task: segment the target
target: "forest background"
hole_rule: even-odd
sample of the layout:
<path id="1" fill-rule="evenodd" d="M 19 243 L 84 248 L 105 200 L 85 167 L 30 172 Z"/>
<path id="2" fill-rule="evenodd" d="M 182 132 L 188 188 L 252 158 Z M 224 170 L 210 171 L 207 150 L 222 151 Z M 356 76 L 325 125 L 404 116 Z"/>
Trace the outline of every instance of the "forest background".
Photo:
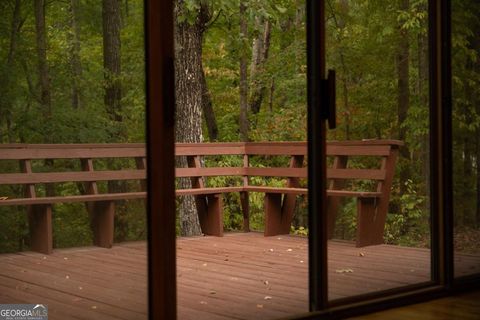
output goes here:
<path id="1" fill-rule="evenodd" d="M 1 0 L 0 8 L 0 143 L 104 143 L 145 141 L 145 75 L 143 2 L 132 0 Z M 177 0 L 175 8 L 177 141 L 301 141 L 306 139 L 306 71 L 305 2 L 298 0 Z M 327 0 L 327 65 L 337 70 L 338 128 L 328 133 L 330 140 L 397 139 L 405 142 L 397 168 L 385 234 L 386 243 L 429 247 L 428 143 L 429 139 L 427 0 Z M 474 0 L 454 0 L 453 9 L 454 163 L 456 242 L 458 250 L 475 251 L 480 229 L 480 105 L 479 101 L 480 3 Z M 92 244 L 87 211 L 82 204 L 59 204 L 54 208 L 54 240 L 56 248 Z M 28 230 L 25 207 L 0 207 L 0 252 L 28 250 Z M 141 200 L 120 203 L 115 222 L 115 241 L 145 239 L 145 210 Z M 179 198 L 178 234 L 185 235 L 199 233 L 193 201 Z M 355 232 L 355 203 L 346 201 L 337 223 L 336 237 L 352 240 Z M 225 229 L 236 230 L 242 228 L 238 197 L 232 194 L 225 201 Z M 292 233 L 306 234 L 306 198 L 299 198 Z M 251 197 L 252 227 L 263 228 L 262 198 Z M 78 186 L 64 184 L 43 192 L 68 193 Z M 18 171 L 18 163 L 0 162 L 0 172 Z M 20 188 L 0 187 L 1 195 L 23 192 Z M 65 168 L 66 163 L 59 162 L 48 165 Z M 235 163 L 234 159 L 224 159 L 226 166 Z M 44 170 L 44 164 L 38 163 L 34 169 Z M 113 185 L 108 188 L 129 188 Z"/>

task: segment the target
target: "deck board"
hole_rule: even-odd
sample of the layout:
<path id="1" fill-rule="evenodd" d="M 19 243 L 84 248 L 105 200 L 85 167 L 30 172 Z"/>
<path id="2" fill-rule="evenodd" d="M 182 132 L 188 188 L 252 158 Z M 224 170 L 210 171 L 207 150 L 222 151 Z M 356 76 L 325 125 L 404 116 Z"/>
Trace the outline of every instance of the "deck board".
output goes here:
<path id="1" fill-rule="evenodd" d="M 227 234 L 224 238 L 210 237 L 179 238 L 177 242 L 178 311 L 179 319 L 211 320 L 230 319 L 273 319 L 307 311 L 308 246 L 306 238 L 293 236 L 264 237 L 257 233 Z M 147 304 L 146 247 L 143 241 L 115 245 L 112 249 L 91 247 L 55 250 L 51 256 L 30 252 L 0 255 L 0 303 L 43 303 L 49 305 L 49 319 L 147 319 Z M 331 241 L 329 245 L 329 261 L 330 297 L 334 299 L 428 281 L 430 277 L 430 250 L 385 245 L 357 248 L 351 242 Z M 480 271 L 480 257 L 456 255 L 461 261 L 465 272 Z M 344 269 L 353 271 L 345 274 Z"/>

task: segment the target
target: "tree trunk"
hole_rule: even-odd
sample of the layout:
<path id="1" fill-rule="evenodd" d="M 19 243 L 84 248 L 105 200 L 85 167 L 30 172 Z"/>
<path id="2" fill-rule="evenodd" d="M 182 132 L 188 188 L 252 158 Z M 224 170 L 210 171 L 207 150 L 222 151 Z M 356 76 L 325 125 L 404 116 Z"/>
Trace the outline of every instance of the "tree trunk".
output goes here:
<path id="1" fill-rule="evenodd" d="M 245 2 L 241 0 L 240 5 L 240 72 L 239 88 L 240 102 L 240 115 L 239 119 L 240 135 L 240 141 L 249 141 L 248 134 L 249 129 L 248 116 L 248 97 L 247 62 L 247 53 L 244 46 L 247 40 L 247 35 L 248 29 L 247 25 L 246 8 Z"/>
<path id="2" fill-rule="evenodd" d="M 184 0 L 178 0 L 175 6 L 175 87 L 176 109 L 176 122 L 175 130 L 177 142 L 199 143 L 203 141 L 202 132 L 202 124 L 203 90 L 202 79 L 203 75 L 202 60 L 202 41 L 206 23 L 209 19 L 210 15 L 203 2 L 199 3 L 199 10 L 196 12 L 188 12 Z M 179 210 L 181 231 L 182 236 L 199 235 L 201 232 L 195 200 L 192 196 L 181 197 Z M 193 23 L 178 18 L 187 14 L 192 14 L 196 15 L 195 20 Z M 188 179 L 180 179 L 180 188 L 191 188 L 191 181 Z M 187 160 L 181 157 L 177 166 L 187 167 Z"/>
<path id="3" fill-rule="evenodd" d="M 218 141 L 218 128 L 210 93 L 206 82 L 205 73 L 202 66 L 201 78 L 202 96 L 202 108 L 203 114 L 205 118 L 206 123 L 208 132 L 209 141 Z"/>
<path id="4" fill-rule="evenodd" d="M 407 118 L 410 101 L 409 78 L 409 40 L 408 31 L 399 27 L 399 38 L 397 60 L 398 86 L 398 139 L 405 142 L 407 134 L 407 129 L 402 126 Z M 409 162 L 401 166 L 399 177 L 400 175 L 400 193 L 405 194 L 406 190 L 405 182 L 410 178 L 410 161 L 409 161 L 410 153 L 407 145 L 400 148 L 400 155 Z M 400 10 L 409 10 L 409 0 L 400 0 Z"/>
<path id="5" fill-rule="evenodd" d="M 121 54 L 120 50 L 121 46 L 120 37 L 121 21 L 120 0 L 103 0 L 102 5 L 103 37 L 104 78 L 105 80 L 105 92 L 104 101 L 106 109 L 113 121 L 122 122 L 121 107 L 121 82 L 120 78 L 121 70 Z"/>
<path id="6" fill-rule="evenodd" d="M 70 22 L 71 32 L 68 33 L 69 38 L 70 56 L 70 64 L 72 76 L 71 81 L 72 79 L 72 93 L 71 97 L 72 101 L 72 106 L 74 109 L 81 108 L 82 104 L 80 84 L 82 76 L 82 67 L 80 59 L 80 29 L 78 23 L 78 14 L 79 0 L 71 0 L 69 8 L 70 18 Z"/>
<path id="7" fill-rule="evenodd" d="M 44 124 L 44 143 L 51 143 L 53 134 L 52 127 L 49 123 L 52 115 L 51 100 L 51 95 L 49 71 L 47 62 L 46 49 L 46 39 L 45 16 L 45 0 L 35 0 L 34 4 L 35 8 L 36 45 L 38 65 L 38 75 L 40 91 L 40 101 Z"/>
<path id="8" fill-rule="evenodd" d="M 250 76 L 252 80 L 251 87 L 251 94 L 249 103 L 252 113 L 257 114 L 260 110 L 264 95 L 265 95 L 266 86 L 265 81 L 261 79 L 262 74 L 264 71 L 265 64 L 267 59 L 270 46 L 271 24 L 268 20 L 264 20 L 263 24 L 259 20 L 258 23 L 259 29 L 264 32 L 259 32 L 258 37 L 254 40 L 252 48 L 252 59 Z"/>
<path id="9" fill-rule="evenodd" d="M 7 142 L 12 144 L 14 141 L 13 133 L 11 129 L 12 123 L 12 115 L 13 107 L 11 103 L 13 99 L 13 93 L 11 90 L 11 86 L 12 80 L 10 75 L 14 72 L 14 59 L 17 47 L 18 37 L 22 23 L 21 16 L 21 0 L 16 0 L 12 17 L 10 35 L 10 41 L 5 68 L 0 76 L 0 95 L 4 98 L 0 100 L 5 103 L 0 103 L 0 125 L 5 119 Z M 4 138 L 0 138 L 0 142 L 2 142 Z"/>
<path id="10" fill-rule="evenodd" d="M 22 24 L 21 17 L 21 2 L 20 0 L 16 0 L 13 15 L 11 26 L 10 40 L 10 44 L 7 61 L 7 66 L 9 66 L 10 67 L 13 62 L 14 55 L 16 50 L 17 44 L 18 35 Z"/>

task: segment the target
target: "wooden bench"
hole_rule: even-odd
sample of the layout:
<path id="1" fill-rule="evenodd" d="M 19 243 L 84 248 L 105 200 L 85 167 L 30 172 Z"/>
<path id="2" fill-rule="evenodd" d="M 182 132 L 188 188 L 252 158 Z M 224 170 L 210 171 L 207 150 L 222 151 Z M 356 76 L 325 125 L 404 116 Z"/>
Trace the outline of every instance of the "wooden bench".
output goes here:
<path id="1" fill-rule="evenodd" d="M 19 162 L 20 170 L 15 173 L 0 173 L 0 185 L 23 186 L 24 195 L 0 196 L 0 206 L 27 206 L 32 250 L 47 253 L 52 252 L 52 205 L 57 203 L 84 202 L 91 217 L 95 246 L 111 247 L 113 243 L 115 201 L 146 198 L 146 167 L 144 144 L 32 145 L 13 145 L 0 145 L 0 160 Z M 307 150 L 305 142 L 267 142 L 263 143 L 222 143 L 176 144 L 176 156 L 187 158 L 188 168 L 176 168 L 177 178 L 191 178 L 192 188 L 175 190 L 177 196 L 191 195 L 195 198 L 202 230 L 206 234 L 221 236 L 223 232 L 223 193 L 240 192 L 245 231 L 249 231 L 249 192 L 265 192 L 265 235 L 285 234 L 290 232 L 297 195 L 307 194 L 307 189 L 301 186 L 301 180 L 306 178 L 307 172 L 304 164 Z M 334 157 L 333 165 L 328 172 L 330 180 L 328 194 L 329 233 L 331 237 L 340 197 L 354 197 L 358 198 L 357 213 L 357 246 L 383 243 L 383 231 L 397 154 L 400 142 L 396 141 L 329 142 L 326 153 Z M 72 182 L 82 185 L 83 193 L 72 195 L 38 195 L 39 185 Z M 347 161 L 350 156 L 372 156 L 381 160 L 378 169 L 347 169 Z M 253 156 L 270 158 L 276 156 L 286 156 L 290 158 L 289 167 L 252 167 L 249 160 Z M 134 181 L 138 186 L 136 190 L 117 193 L 99 191 L 98 183 L 110 181 Z M 241 165 L 235 167 L 218 165 L 206 167 L 201 164 L 205 156 L 236 156 L 241 158 Z M 54 164 L 60 159 L 79 162 L 71 171 L 58 170 L 53 165 L 45 172 L 36 172 L 32 163 L 49 161 Z M 344 191 L 345 179 L 365 179 L 376 181 L 376 191 Z M 112 161 L 112 159 L 134 159 L 134 168 L 106 169 L 102 170 L 94 169 L 95 161 Z M 226 185 L 218 187 L 207 186 L 206 178 L 222 176 L 239 177 L 241 181 L 236 185 Z M 285 177 L 286 183 L 283 187 L 251 184 L 252 177 Z M 45 166 L 37 165 L 43 170 Z"/>

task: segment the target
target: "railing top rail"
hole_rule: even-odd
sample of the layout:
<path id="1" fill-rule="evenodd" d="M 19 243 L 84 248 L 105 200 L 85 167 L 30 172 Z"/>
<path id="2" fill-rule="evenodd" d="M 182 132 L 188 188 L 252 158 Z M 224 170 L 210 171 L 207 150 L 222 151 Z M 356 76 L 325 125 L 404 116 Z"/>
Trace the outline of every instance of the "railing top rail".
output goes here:
<path id="1" fill-rule="evenodd" d="M 45 159 L 68 159 L 140 157 L 145 157 L 145 145 L 141 143 L 117 143 L 109 144 L 0 144 L 0 160 Z M 175 148 L 176 156 L 229 155 L 307 155 L 307 143 L 303 141 L 294 141 L 292 142 L 239 142 L 217 143 L 176 143 Z M 396 140 L 352 140 L 350 141 L 329 141 L 327 145 L 327 154 L 331 155 L 356 153 L 378 155 L 385 154 L 385 148 L 397 148 L 403 145 L 403 142 Z M 356 151 L 355 146 L 367 151 L 363 153 Z M 367 146 L 371 146 L 371 150 L 363 149 Z"/>

